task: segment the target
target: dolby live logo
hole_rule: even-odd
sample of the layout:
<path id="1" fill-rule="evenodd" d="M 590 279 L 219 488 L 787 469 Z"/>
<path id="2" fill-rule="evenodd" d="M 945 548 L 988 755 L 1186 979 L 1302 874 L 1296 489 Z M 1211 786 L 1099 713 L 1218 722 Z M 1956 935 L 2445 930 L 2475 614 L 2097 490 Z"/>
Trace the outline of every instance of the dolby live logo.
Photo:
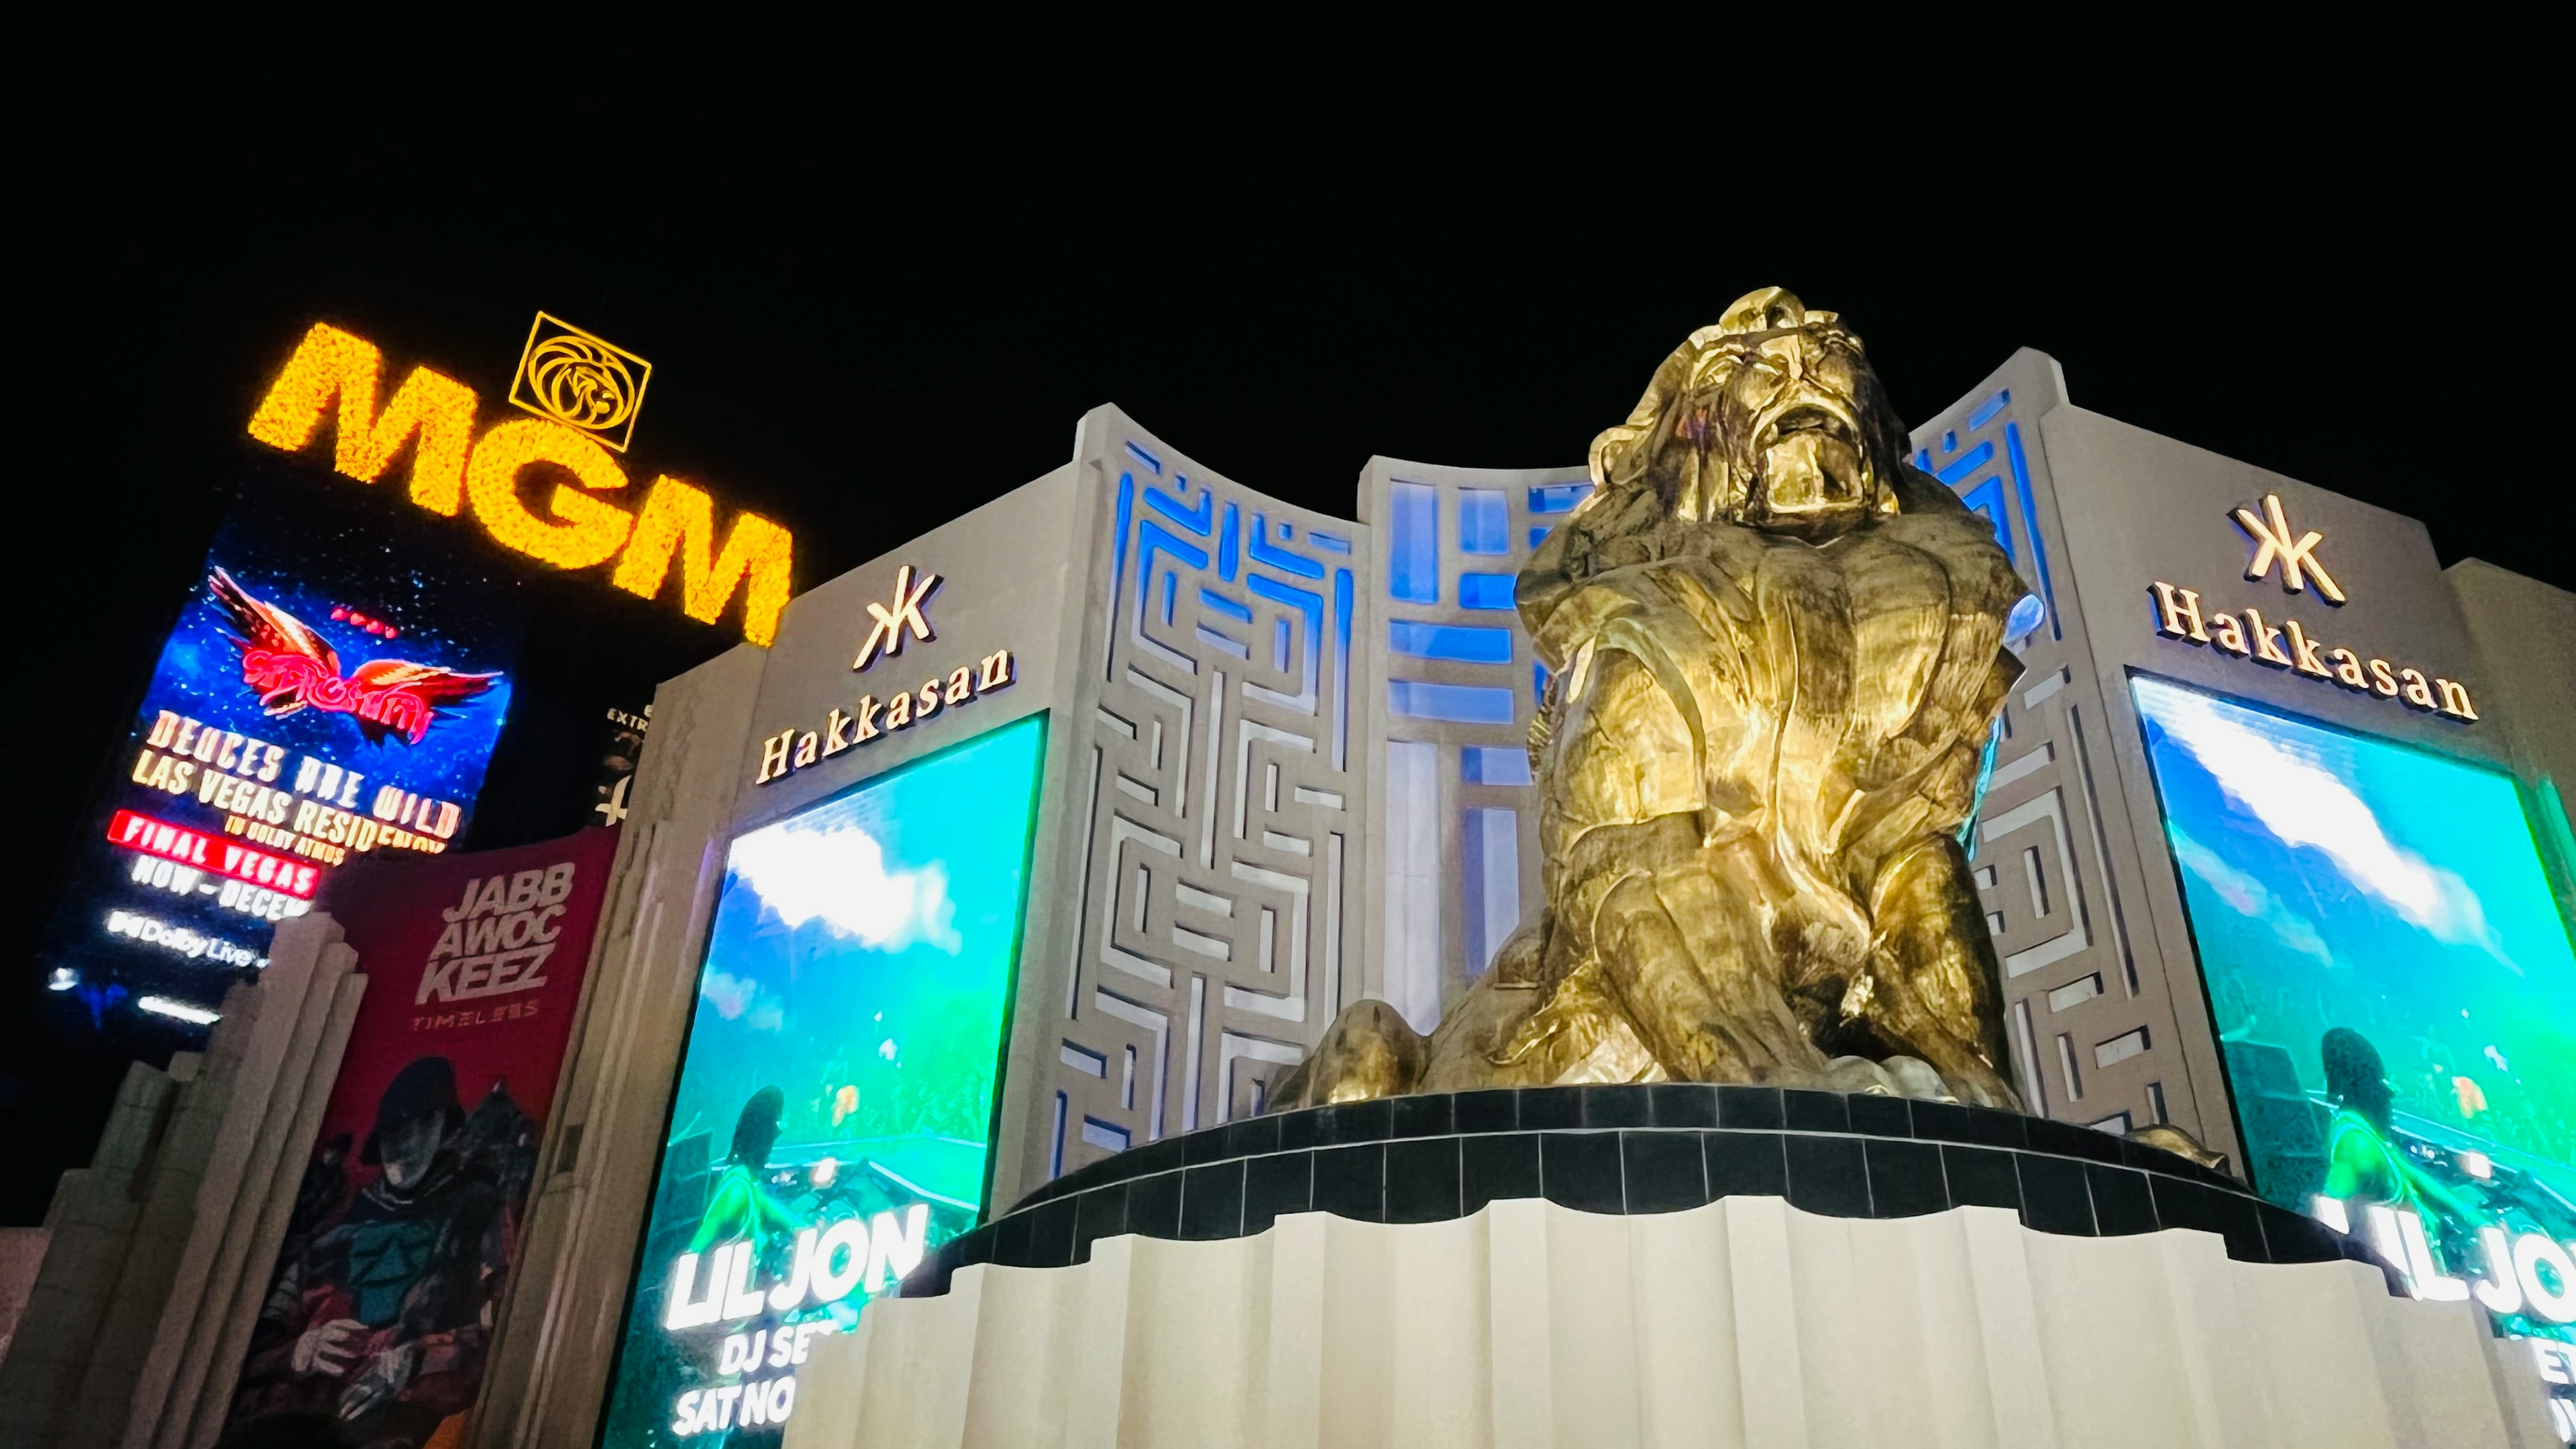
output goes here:
<path id="1" fill-rule="evenodd" d="M 2365 658 L 2350 648 L 2330 645 L 2310 634 L 2301 621 L 2284 615 L 2274 624 L 2259 608 L 2245 607 L 2238 613 L 2206 611 L 2199 592 L 2158 579 L 2149 589 L 2159 635 L 2229 654 L 2275 669 L 2338 685 L 2355 693 L 2399 700 L 2411 707 L 2463 721 L 2479 719 L 2464 684 L 2379 658 Z M 2261 514 L 2242 506 L 2231 517 L 2254 546 L 2244 577 L 2261 581 L 2277 566 L 2285 593 L 2304 594 L 2312 583 L 2321 601 L 2340 608 L 2347 596 L 2316 554 L 2323 535 L 2313 530 L 2293 534 L 2278 495 L 2266 494 Z"/>
<path id="2" fill-rule="evenodd" d="M 764 785 L 852 748 L 928 721 L 948 708 L 964 705 L 1014 682 L 1014 660 L 1005 647 L 942 675 L 935 673 L 916 688 L 899 689 L 881 701 L 873 694 L 863 694 L 849 710 L 833 707 L 820 729 L 800 732 L 792 728 L 764 738 L 754 784 Z M 936 636 L 923 609 L 941 584 L 941 576 L 900 565 L 891 605 L 871 601 L 866 608 L 873 621 L 851 668 L 860 674 L 901 654 L 907 638 L 928 644 Z"/>

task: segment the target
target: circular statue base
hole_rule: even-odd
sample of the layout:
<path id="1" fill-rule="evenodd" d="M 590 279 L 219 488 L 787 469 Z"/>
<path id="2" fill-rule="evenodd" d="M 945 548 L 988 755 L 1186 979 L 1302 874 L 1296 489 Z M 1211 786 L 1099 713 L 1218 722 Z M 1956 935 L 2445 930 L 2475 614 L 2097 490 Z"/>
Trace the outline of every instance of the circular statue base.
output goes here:
<path id="1" fill-rule="evenodd" d="M 2107 1237 L 2183 1227 L 2218 1234 L 2231 1258 L 2253 1263 L 2378 1262 L 2361 1242 L 2262 1200 L 2235 1179 L 2154 1147 L 2047 1119 L 1928 1101 L 1751 1086 L 1655 1084 L 1510 1089 L 1398 1097 L 1276 1114 L 1181 1135 L 1097 1161 L 1047 1184 L 992 1221 L 938 1249 L 902 1286 L 906 1297 L 944 1292 L 955 1269 L 981 1261 L 1016 1267 L 1056 1267 L 1084 1261 L 1093 1242 L 1122 1234 L 1201 1241 L 1257 1234 L 1285 1214 L 1318 1211 L 1361 1222 L 1428 1223 L 1469 1216 L 1496 1199 L 1539 1198 L 1592 1214 L 1667 1213 L 1737 1196 L 1776 1197 L 1810 1213 L 1842 1218 L 1901 1218 L 1972 1206 L 2006 1209 L 2038 1233 Z"/>
<path id="2" fill-rule="evenodd" d="M 848 1335 L 819 1341 L 785 1440 L 788 1449 L 897 1444 L 1264 1446 L 1837 1446 L 1870 1444 L 2199 1446 L 2552 1444 L 2521 1346 L 2495 1340 L 2469 1305 L 2404 1299 L 2365 1248 L 2182 1157 L 2082 1128 L 1945 1104 L 1767 1088 L 1655 1085 L 1488 1091 L 1390 1099 L 1282 1114 L 1190 1133 L 1083 1167 L 938 1251 Z"/>

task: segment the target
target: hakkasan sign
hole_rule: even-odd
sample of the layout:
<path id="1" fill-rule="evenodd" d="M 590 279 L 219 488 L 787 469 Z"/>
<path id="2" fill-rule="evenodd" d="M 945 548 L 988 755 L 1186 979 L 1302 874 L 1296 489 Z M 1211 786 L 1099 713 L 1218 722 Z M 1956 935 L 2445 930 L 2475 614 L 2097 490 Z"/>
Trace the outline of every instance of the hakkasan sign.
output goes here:
<path id="1" fill-rule="evenodd" d="M 2159 579 L 2150 584 L 2155 629 L 2162 637 L 2204 647 L 2275 670 L 2338 686 L 2351 693 L 2402 702 L 2412 709 L 2466 723 L 2479 718 L 2465 683 L 2432 675 L 2411 664 L 2371 656 L 2315 637 L 2301 620 L 2249 606 L 2232 613 L 2205 606 L 2200 591 Z M 2242 505 L 2230 515 L 2254 547 L 2244 574 L 2249 581 L 2262 581 L 2277 564 L 2284 593 L 2296 596 L 2310 588 L 2331 607 L 2345 604 L 2347 595 L 2315 554 L 2323 536 L 2313 529 L 2294 536 L 2278 494 L 2266 494 L 2259 509 Z"/>
<path id="2" fill-rule="evenodd" d="M 1011 685 L 1016 677 L 1012 652 L 1003 647 L 944 674 L 934 673 L 917 688 L 896 687 L 882 703 L 874 694 L 863 695 L 846 709 L 831 707 L 819 729 L 800 732 L 793 727 L 762 738 L 760 762 L 752 783 L 764 786 L 853 748 L 927 721 L 946 707 L 965 705 Z M 899 567 L 892 606 L 872 602 L 866 607 L 873 621 L 851 669 L 858 674 L 901 654 L 906 635 L 925 643 L 937 637 L 922 608 L 941 583 L 940 575 L 905 564 Z"/>
<path id="3" fill-rule="evenodd" d="M 1047 720 L 1035 714 L 876 776 L 733 840 L 710 931 L 600 1442 L 622 1446 L 772 1443 L 796 1405 L 798 1375 L 819 1338 L 852 1329 L 865 1302 L 890 1291 L 932 1249 L 975 1226 L 986 1198 L 997 1089 L 1017 973 Z"/>

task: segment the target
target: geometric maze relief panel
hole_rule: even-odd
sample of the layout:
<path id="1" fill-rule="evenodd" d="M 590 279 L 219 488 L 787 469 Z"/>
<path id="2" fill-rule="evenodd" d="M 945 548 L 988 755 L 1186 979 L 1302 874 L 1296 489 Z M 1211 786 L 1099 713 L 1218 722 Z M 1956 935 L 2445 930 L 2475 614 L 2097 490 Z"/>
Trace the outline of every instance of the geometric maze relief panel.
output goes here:
<path id="1" fill-rule="evenodd" d="M 2115 980 L 2087 876 L 2101 878 L 2078 861 L 2090 848 L 2090 812 L 2078 798 L 2070 769 L 2073 718 L 2061 700 L 2063 673 L 2051 673 L 2019 693 L 2007 705 L 1986 798 L 1976 823 L 1972 870 L 2002 969 L 2011 1044 L 2031 1111 L 2086 1121 L 2103 1115 L 2084 1111 L 2089 1075 L 2065 1013 L 2125 986 Z"/>
<path id="2" fill-rule="evenodd" d="M 1087 461 L 1112 487 L 1106 664 L 1077 775 L 1091 829 L 1082 855 L 1077 960 L 1057 1028 L 1050 1177 L 1139 1143 L 1258 1112 L 1268 1081 L 1295 1062 L 1338 1012 L 1360 944 L 1361 755 L 1352 735 L 1352 648 L 1366 534 L 1349 523 L 1282 505 L 1210 474 L 1140 434 Z"/>
<path id="3" fill-rule="evenodd" d="M 1395 473 L 1372 468 L 1368 508 L 1381 567 L 1377 595 L 1388 668 L 1383 694 L 1387 764 L 1376 806 L 1384 815 L 1383 946 L 1375 966 L 1384 994 L 1419 1030 L 1428 1031 L 1484 970 L 1507 938 L 1535 912 L 1539 882 L 1537 797 L 1525 744 L 1545 674 L 1515 607 L 1516 578 L 1542 540 L 1593 490 L 1586 474 L 1578 471 L 1416 469 Z"/>
<path id="4" fill-rule="evenodd" d="M 2121 1131 L 2166 1120 L 2161 1082 L 2144 1079 L 2156 1035 L 2147 1018 L 2093 791 L 2091 747 L 2085 739 L 2086 713 L 2073 703 L 2062 669 L 2023 682 L 2009 706 L 1987 799 L 1978 820 L 1973 872 L 2003 968 L 2008 1032 L 2034 1112 Z"/>
<path id="5" fill-rule="evenodd" d="M 2001 717 L 1972 845 L 1973 874 L 2003 970 L 2009 1044 L 2032 1112 L 2121 1130 L 2164 1118 L 2160 1083 L 2135 1081 L 2152 1046 L 2100 821 L 2081 694 L 2090 694 L 2090 666 L 2076 659 L 2057 607 L 2055 572 L 2037 511 L 2051 491 L 2043 464 L 2022 436 L 2011 390 L 1999 390 L 1917 432 L 1916 465 L 1933 474 L 1993 524 L 1997 538 L 2031 591 L 2007 624 L 2008 643 L 2026 667 Z"/>

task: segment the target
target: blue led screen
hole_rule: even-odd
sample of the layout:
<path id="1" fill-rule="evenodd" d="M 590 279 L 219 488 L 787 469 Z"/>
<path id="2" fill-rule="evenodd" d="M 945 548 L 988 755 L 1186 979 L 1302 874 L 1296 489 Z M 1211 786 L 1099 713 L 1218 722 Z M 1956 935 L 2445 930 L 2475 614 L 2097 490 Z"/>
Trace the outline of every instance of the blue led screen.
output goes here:
<path id="1" fill-rule="evenodd" d="M 2308 1211 L 2316 1194 L 2418 1210 L 2454 1271 L 2480 1262 L 2473 1231 L 2483 1221 L 2566 1239 L 2576 1228 L 2576 954 L 2544 873 L 2519 791 L 2510 777 L 2430 752 L 2341 731 L 2140 675 L 2131 682 L 2255 1186 L 2280 1205 Z"/>
<path id="2" fill-rule="evenodd" d="M 605 1422 L 605 1444 L 772 1444 L 794 1410 L 797 1375 L 817 1337 L 846 1330 L 928 1252 L 974 1225 L 985 1201 L 991 1124 L 1016 972 L 1045 737 L 1045 716 L 1028 717 L 892 771 L 735 840 L 728 853 Z"/>

